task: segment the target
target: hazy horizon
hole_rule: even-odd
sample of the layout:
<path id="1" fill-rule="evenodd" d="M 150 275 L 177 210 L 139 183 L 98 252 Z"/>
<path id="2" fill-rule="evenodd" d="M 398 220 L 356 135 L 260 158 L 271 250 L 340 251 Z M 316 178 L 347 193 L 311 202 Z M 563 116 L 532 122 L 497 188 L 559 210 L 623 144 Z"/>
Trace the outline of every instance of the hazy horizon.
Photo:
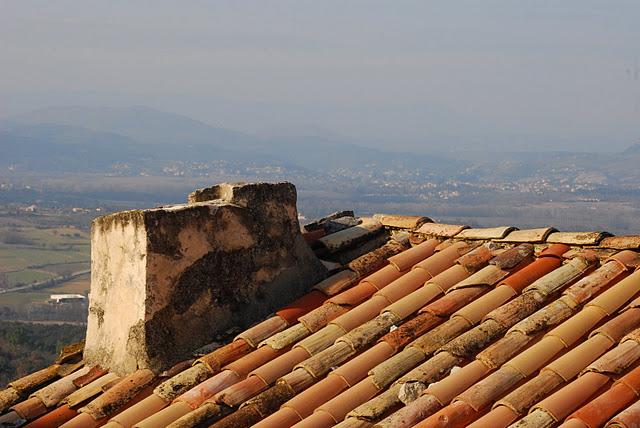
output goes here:
<path id="1" fill-rule="evenodd" d="M 640 140 L 640 30 L 637 25 L 640 3 L 628 1 L 509 2 L 505 1 L 465 2 L 291 1 L 267 2 L 141 2 L 5 2 L 0 20 L 0 54 L 4 60 L 0 83 L 0 118 L 44 107 L 67 105 L 114 106 L 143 105 L 188 116 L 211 125 L 261 136 L 313 135 L 339 139 L 379 149 L 409 151 L 424 151 L 448 149 L 619 151 Z"/>

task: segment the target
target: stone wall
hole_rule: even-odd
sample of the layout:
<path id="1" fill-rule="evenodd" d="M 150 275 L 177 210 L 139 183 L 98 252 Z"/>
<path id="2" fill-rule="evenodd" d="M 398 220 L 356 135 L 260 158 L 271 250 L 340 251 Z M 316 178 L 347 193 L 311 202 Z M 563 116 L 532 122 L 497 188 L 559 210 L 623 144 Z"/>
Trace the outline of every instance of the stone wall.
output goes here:
<path id="1" fill-rule="evenodd" d="M 189 204 L 117 213 L 96 219 L 92 226 L 92 274 L 85 358 L 91 364 L 98 363 L 118 373 L 128 373 L 140 367 L 159 371 L 188 356 L 191 351 L 213 340 L 215 336 L 234 326 L 245 327 L 306 292 L 314 284 L 326 276 L 326 271 L 301 237 L 297 216 L 295 187 L 290 183 L 224 184 L 196 191 L 189 196 Z"/>

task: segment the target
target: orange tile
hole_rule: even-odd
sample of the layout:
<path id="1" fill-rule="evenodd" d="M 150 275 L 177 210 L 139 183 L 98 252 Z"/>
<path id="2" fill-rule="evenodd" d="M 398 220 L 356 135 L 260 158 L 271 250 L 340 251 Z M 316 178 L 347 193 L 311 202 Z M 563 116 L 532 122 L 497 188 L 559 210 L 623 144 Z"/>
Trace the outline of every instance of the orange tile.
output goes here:
<path id="1" fill-rule="evenodd" d="M 610 428 L 640 428 L 640 401 L 636 401 L 635 403 L 631 405 L 610 420 L 607 426 Z"/>
<path id="2" fill-rule="evenodd" d="M 155 376 L 151 370 L 147 369 L 140 369 L 123 378 L 116 384 L 104 393 L 92 401 L 83 408 L 95 418 L 98 419 L 105 417 L 110 416 L 124 406 L 130 403 L 132 399 L 139 396 L 142 392 L 152 384 Z"/>
<path id="3" fill-rule="evenodd" d="M 289 325 L 282 317 L 276 316 L 272 316 L 248 328 L 236 336 L 235 340 L 243 339 L 250 344 L 252 348 L 257 348 L 260 343 L 267 338 L 277 333 L 286 329 Z"/>
<path id="4" fill-rule="evenodd" d="M 471 387 L 458 395 L 458 401 L 454 401 L 451 405 L 455 405 L 455 412 L 460 408 L 464 408 L 463 403 L 471 408 L 480 411 L 487 408 L 492 405 L 494 401 L 501 397 L 515 386 L 524 378 L 520 372 L 513 368 L 503 366 L 480 381 L 476 383 Z M 448 411 L 443 409 L 445 413 Z"/>
<path id="5" fill-rule="evenodd" d="M 299 321 L 309 332 L 313 333 L 319 330 L 325 326 L 331 321 L 341 315 L 347 312 L 350 308 L 330 302 L 326 302 L 326 303 L 307 314 L 299 318 Z"/>
<path id="6" fill-rule="evenodd" d="M 375 286 L 368 282 L 360 282 L 360 283 L 349 289 L 329 299 L 328 302 L 334 303 L 338 305 L 344 305 L 354 307 L 367 300 L 378 290 Z"/>
<path id="7" fill-rule="evenodd" d="M 317 411 L 308 417 L 304 419 L 292 427 L 297 428 L 328 428 L 333 426 L 339 422 L 334 419 L 329 413 L 322 411 Z"/>
<path id="8" fill-rule="evenodd" d="M 72 409 L 67 405 L 63 405 L 33 421 L 25 426 L 25 428 L 51 428 L 58 427 L 77 416 L 77 411 Z"/>
<path id="9" fill-rule="evenodd" d="M 430 394 L 437 397 L 438 401 L 444 405 L 448 404 L 457 395 L 461 393 L 481 379 L 487 374 L 489 370 L 480 360 L 475 360 L 441 380 L 430 385 L 424 394 Z"/>
<path id="10" fill-rule="evenodd" d="M 370 378 L 365 378 L 364 380 L 318 407 L 318 409 L 326 412 L 332 416 L 337 421 L 342 421 L 347 413 L 374 397 L 374 396 L 381 391 L 375 386 Z"/>
<path id="11" fill-rule="evenodd" d="M 241 378 L 246 377 L 248 373 L 266 363 L 283 354 L 288 350 L 287 348 L 280 350 L 275 350 L 269 346 L 263 346 L 248 354 L 222 368 L 222 370 L 230 370 L 236 373 Z"/>
<path id="12" fill-rule="evenodd" d="M 627 386 L 636 392 L 640 397 L 640 368 L 636 368 L 622 377 L 619 381 Z"/>
<path id="13" fill-rule="evenodd" d="M 386 418 L 379 425 L 386 428 L 392 427 L 395 428 L 408 428 L 413 426 L 436 412 L 442 408 L 442 404 L 432 395 L 422 395 Z"/>
<path id="14" fill-rule="evenodd" d="M 96 365 L 89 370 L 89 372 L 83 375 L 76 378 L 72 381 L 74 385 L 78 388 L 80 388 L 87 385 L 102 376 L 108 372 L 108 370 L 104 369 L 98 365 Z"/>
<path id="15" fill-rule="evenodd" d="M 562 258 L 562 255 L 570 250 L 570 246 L 563 244 L 552 244 L 544 250 L 541 253 L 538 257 L 551 257 Z"/>
<path id="16" fill-rule="evenodd" d="M 150 395 L 133 404 L 118 414 L 111 418 L 111 421 L 115 421 L 125 427 L 132 426 L 136 423 L 152 415 L 169 405 L 169 403 L 158 396 L 154 394 L 150 394 Z"/>
<path id="17" fill-rule="evenodd" d="M 455 401 L 424 420 L 416 425 L 415 428 L 453 428 L 464 427 L 478 418 L 481 415 L 473 409 L 470 405 L 462 401 Z"/>
<path id="18" fill-rule="evenodd" d="M 327 297 L 319 291 L 313 290 L 297 300 L 276 312 L 276 314 L 286 320 L 289 325 L 291 325 L 295 323 L 299 317 L 318 307 L 323 304 Z"/>
<path id="19" fill-rule="evenodd" d="M 467 252 L 472 248 L 469 244 L 461 241 L 452 244 L 446 248 L 436 253 L 425 260 L 414 265 L 413 269 L 420 269 L 428 273 L 429 277 L 433 277 L 444 271 L 453 265 L 458 258 Z"/>
<path id="20" fill-rule="evenodd" d="M 284 407 L 262 420 L 253 426 L 253 428 L 287 428 L 292 426 L 301 421 L 300 417 L 292 408 Z"/>
<path id="21" fill-rule="evenodd" d="M 586 425 L 581 421 L 577 419 L 569 419 L 560 425 L 560 428 L 593 428 Z M 607 428 L 614 428 L 614 427 L 607 425 Z M 631 427 L 626 427 L 626 426 L 623 428 L 633 428 Z M 616 428 L 622 428 L 617 426 L 616 426 Z"/>
<path id="22" fill-rule="evenodd" d="M 216 402 L 225 404 L 232 407 L 239 405 L 248 399 L 267 389 L 269 385 L 264 380 L 257 376 L 253 375 L 244 380 L 237 383 L 223 390 L 214 397 Z"/>
<path id="23" fill-rule="evenodd" d="M 640 386 L 640 368 L 636 368 L 616 382 L 611 388 L 582 407 L 571 415 L 570 418 L 575 418 L 590 426 L 599 426 L 604 424 L 612 417 L 635 401 L 636 401 L 640 393 L 638 386 Z"/>
<path id="24" fill-rule="evenodd" d="M 414 265 L 419 262 L 434 254 L 435 248 L 440 242 L 434 239 L 433 238 L 389 258 L 388 261 L 392 265 L 399 271 L 406 271 Z"/>
<path id="25" fill-rule="evenodd" d="M 420 312 L 429 312 L 441 317 L 445 317 L 449 316 L 461 308 L 474 300 L 479 296 L 489 290 L 489 286 L 478 285 L 478 286 L 459 288 L 451 291 L 443 296 L 439 299 L 427 305 L 427 306 L 420 310 Z"/>
<path id="26" fill-rule="evenodd" d="M 290 372 L 293 368 L 293 367 L 311 356 L 309 354 L 304 348 L 296 347 L 282 355 L 254 370 L 250 374 L 255 375 L 264 380 L 265 383 L 270 384 L 274 383 L 278 378 Z"/>
<path id="27" fill-rule="evenodd" d="M 364 278 L 361 282 L 364 283 L 368 283 L 374 286 L 378 290 L 383 288 L 406 273 L 406 271 L 398 271 L 393 265 L 388 265 L 374 273 Z"/>
<path id="28" fill-rule="evenodd" d="M 619 263 L 627 269 L 631 268 L 635 265 L 637 266 L 639 254 L 635 251 L 625 250 L 626 251 L 621 251 L 610 257 L 608 260 L 614 260 Z"/>
<path id="29" fill-rule="evenodd" d="M 356 284 L 360 280 L 360 275 L 359 271 L 353 271 L 350 265 L 349 268 L 338 272 L 334 274 L 314 285 L 313 289 L 321 292 L 326 296 L 334 296 Z M 383 263 L 376 269 L 363 273 L 363 275 L 373 272 L 383 267 L 387 263 Z M 357 267 L 363 269 L 362 265 Z"/>
<path id="30" fill-rule="evenodd" d="M 614 318 L 610 320 L 602 326 L 594 330 L 589 336 L 593 336 L 596 332 L 604 335 L 616 342 L 622 339 L 623 336 L 638 326 L 638 319 L 640 319 L 640 308 L 630 308 L 625 310 Z"/>
<path id="31" fill-rule="evenodd" d="M 376 295 L 384 296 L 390 303 L 395 302 L 412 292 L 423 286 L 427 280 L 431 278 L 427 271 L 420 269 L 414 269 L 409 272 L 376 293 Z"/>
<path id="32" fill-rule="evenodd" d="M 237 374 L 229 370 L 225 370 L 197 385 L 191 389 L 179 396 L 173 401 L 183 401 L 190 405 L 192 409 L 199 407 L 203 402 L 228 387 L 240 381 L 241 379 Z"/>
<path id="33" fill-rule="evenodd" d="M 135 424 L 136 428 L 149 428 L 164 427 L 190 412 L 192 409 L 186 402 L 175 402 L 169 406 Z"/>
<path id="34" fill-rule="evenodd" d="M 248 342 L 243 339 L 237 339 L 222 347 L 198 359 L 198 361 L 205 363 L 214 373 L 217 373 L 221 367 L 247 354 L 253 350 L 253 348 Z"/>
<path id="35" fill-rule="evenodd" d="M 376 317 L 380 312 L 384 308 L 388 305 L 388 301 L 383 297 L 377 295 L 373 297 L 330 322 L 330 324 L 334 324 L 342 328 L 346 332 L 348 332 L 370 320 Z"/>
<path id="36" fill-rule="evenodd" d="M 543 400 L 533 407 L 544 409 L 553 416 L 555 420 L 563 420 L 573 411 L 577 409 L 599 390 L 610 381 L 609 377 L 600 373 L 588 372 L 577 379 Z"/>
<path id="37" fill-rule="evenodd" d="M 298 394 L 283 405 L 282 408 L 287 407 L 292 409 L 299 415 L 301 419 L 308 417 L 315 411 L 317 407 L 346 390 L 350 386 L 340 376 L 330 375 Z"/>
<path id="38" fill-rule="evenodd" d="M 349 386 L 353 386 L 366 377 L 369 371 L 376 366 L 389 358 L 394 354 L 394 349 L 385 342 L 381 342 L 358 355 L 332 372 L 332 375 L 339 376 L 343 378 Z"/>
<path id="39" fill-rule="evenodd" d="M 436 326 L 442 323 L 446 318 L 438 317 L 428 312 L 425 312 L 418 315 L 412 319 L 399 326 L 398 328 L 382 337 L 380 340 L 385 342 L 390 346 L 397 351 L 424 334 Z"/>
<path id="40" fill-rule="evenodd" d="M 539 258 L 537 260 L 511 275 L 502 281 L 501 284 L 506 284 L 518 293 L 538 279 L 551 272 L 562 265 L 562 259 L 552 256 Z"/>
<path id="41" fill-rule="evenodd" d="M 486 427 L 499 428 L 507 428 L 520 417 L 518 415 L 506 406 L 497 406 L 488 413 L 477 420 L 473 423 L 469 424 L 467 428 L 482 428 Z"/>
<path id="42" fill-rule="evenodd" d="M 210 428 L 241 428 L 247 427 L 247 428 L 260 421 L 262 416 L 255 406 L 245 406 L 211 425 Z"/>
<path id="43" fill-rule="evenodd" d="M 65 423 L 60 428 L 94 428 L 99 426 L 107 420 L 95 421 L 91 416 L 85 413 L 79 413 L 78 415 Z"/>
<path id="44" fill-rule="evenodd" d="M 47 409 L 39 398 L 35 397 L 31 397 L 11 407 L 11 409 L 15 411 L 23 418 L 27 420 L 32 420 L 46 413 L 47 413 Z"/>

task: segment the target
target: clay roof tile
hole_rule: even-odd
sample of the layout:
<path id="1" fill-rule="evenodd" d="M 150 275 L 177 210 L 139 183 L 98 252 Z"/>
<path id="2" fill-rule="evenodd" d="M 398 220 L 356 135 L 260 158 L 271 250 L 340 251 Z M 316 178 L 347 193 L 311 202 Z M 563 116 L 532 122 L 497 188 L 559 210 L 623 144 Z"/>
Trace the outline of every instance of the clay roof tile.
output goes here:
<path id="1" fill-rule="evenodd" d="M 612 428 L 634 428 L 637 426 L 637 422 L 640 421 L 640 401 L 637 401 L 628 407 L 612 418 L 607 425 L 607 427 Z"/>
<path id="2" fill-rule="evenodd" d="M 640 249 L 640 235 L 635 235 L 631 236 L 616 236 L 606 237 L 599 242 L 599 247 L 604 248 L 622 250 L 626 250 L 631 249 L 635 250 Z"/>
<path id="3" fill-rule="evenodd" d="M 439 243 L 440 242 L 434 239 L 430 239 L 422 243 L 400 253 L 389 258 L 388 261 L 392 265 L 399 271 L 405 271 L 409 269 L 417 263 L 429 257 L 434 254 L 436 248 Z"/>
<path id="4" fill-rule="evenodd" d="M 416 230 L 416 233 L 423 234 L 430 236 L 444 238 L 451 238 L 455 236 L 465 229 L 466 229 L 470 226 L 462 225 L 447 224 L 433 223 L 426 223 Z"/>
<path id="5" fill-rule="evenodd" d="M 405 215 L 385 214 L 376 214 L 372 217 L 379 221 L 384 226 L 392 228 L 407 229 L 412 230 L 419 227 L 425 223 L 430 223 L 434 222 L 430 218 L 422 216 L 409 216 Z"/>
<path id="6" fill-rule="evenodd" d="M 544 228 L 531 229 L 521 230 L 514 230 L 507 234 L 504 238 L 495 240 L 496 242 L 517 243 L 540 243 L 544 242 L 551 233 L 556 232 L 556 229 L 551 227 L 546 227 Z"/>
<path id="7" fill-rule="evenodd" d="M 322 305 L 326 299 L 326 295 L 319 291 L 314 290 L 306 294 L 300 298 L 276 312 L 277 315 L 285 320 L 288 325 L 291 325 L 295 323 L 299 317 Z"/>
<path id="8" fill-rule="evenodd" d="M 597 231 L 591 232 L 556 232 L 549 235 L 546 241 L 549 243 L 560 243 L 570 245 L 596 245 L 604 238 L 611 235 L 607 232 Z"/>
<path id="9" fill-rule="evenodd" d="M 517 228 L 510 226 L 503 226 L 505 227 L 486 228 L 466 229 L 457 234 L 455 238 L 459 239 L 486 240 L 490 240 L 501 239 L 505 237 L 509 233 L 517 229 Z"/>

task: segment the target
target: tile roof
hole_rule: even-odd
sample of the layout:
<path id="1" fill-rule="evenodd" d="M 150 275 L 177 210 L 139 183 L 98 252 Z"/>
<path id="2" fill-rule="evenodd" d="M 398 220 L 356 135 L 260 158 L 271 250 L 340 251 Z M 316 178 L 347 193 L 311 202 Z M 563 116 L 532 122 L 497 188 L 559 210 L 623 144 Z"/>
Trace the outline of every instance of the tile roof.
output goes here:
<path id="1" fill-rule="evenodd" d="M 359 220 L 346 210 L 307 225 L 303 236 L 319 257 L 339 268 L 308 292 L 214 350 L 175 365 L 162 374 L 140 369 L 125 376 L 82 364 L 82 344 L 66 349 L 52 366 L 12 382 L 0 394 L 0 426 L 55 427 L 242 427 L 480 427 L 636 427 L 640 416 L 640 237 L 616 237 L 604 232 L 560 232 L 551 227 L 523 230 L 508 226 L 482 229 L 436 223 L 427 216 L 377 215 Z"/>

